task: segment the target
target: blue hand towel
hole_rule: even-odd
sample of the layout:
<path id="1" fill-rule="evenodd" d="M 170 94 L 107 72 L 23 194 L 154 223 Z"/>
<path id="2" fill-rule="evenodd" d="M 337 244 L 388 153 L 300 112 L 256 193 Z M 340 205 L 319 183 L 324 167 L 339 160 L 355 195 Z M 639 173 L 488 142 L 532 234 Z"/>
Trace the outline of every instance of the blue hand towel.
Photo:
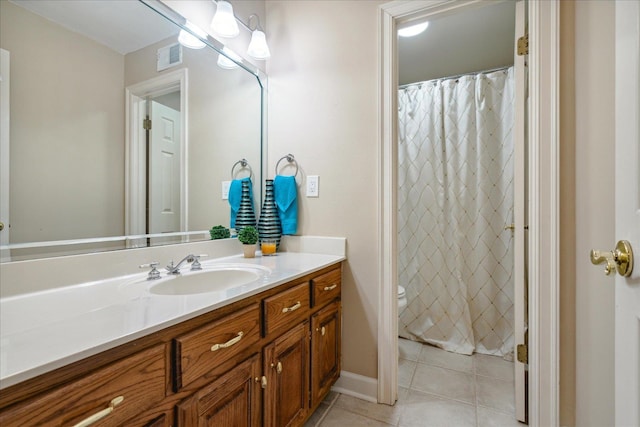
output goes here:
<path id="1" fill-rule="evenodd" d="M 244 178 L 232 180 L 230 184 L 228 197 L 228 201 L 231 209 L 230 214 L 230 228 L 235 228 L 236 219 L 237 213 L 240 207 L 242 191 L 242 181 L 248 181 L 249 183 L 250 196 L 252 205 L 253 207 L 253 197 L 252 182 L 249 176 Z"/>
<path id="2" fill-rule="evenodd" d="M 274 179 L 274 196 L 281 223 L 283 235 L 292 235 L 296 233 L 297 229 L 298 206 L 297 199 L 297 185 L 295 180 L 295 176 L 283 176 L 277 175 Z"/>

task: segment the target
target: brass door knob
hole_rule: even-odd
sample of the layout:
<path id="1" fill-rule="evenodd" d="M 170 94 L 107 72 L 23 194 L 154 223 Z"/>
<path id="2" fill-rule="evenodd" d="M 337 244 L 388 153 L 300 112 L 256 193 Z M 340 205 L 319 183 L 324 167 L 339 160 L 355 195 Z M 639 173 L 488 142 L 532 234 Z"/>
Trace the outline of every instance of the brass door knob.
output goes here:
<path id="1" fill-rule="evenodd" d="M 0 230 L 1 232 L 4 228 L 4 223 L 2 222 L 0 222 Z"/>
<path id="2" fill-rule="evenodd" d="M 603 251 L 591 250 L 590 255 L 591 262 L 595 265 L 606 263 L 606 265 L 604 270 L 606 275 L 610 275 L 613 271 L 617 270 L 618 274 L 624 277 L 630 276 L 633 270 L 633 252 L 630 243 L 625 240 L 619 240 L 614 251 Z"/>

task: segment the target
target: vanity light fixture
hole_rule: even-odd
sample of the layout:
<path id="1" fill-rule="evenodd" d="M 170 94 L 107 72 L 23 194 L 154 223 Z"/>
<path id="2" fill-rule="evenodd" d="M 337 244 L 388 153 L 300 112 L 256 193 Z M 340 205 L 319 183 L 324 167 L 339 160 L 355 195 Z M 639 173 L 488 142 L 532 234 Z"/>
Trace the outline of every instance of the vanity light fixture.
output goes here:
<path id="1" fill-rule="evenodd" d="M 427 21 L 422 23 L 416 24 L 408 27 L 402 28 L 398 30 L 398 35 L 401 37 L 412 37 L 418 35 L 425 31 L 429 24 L 429 22 Z"/>
<path id="2" fill-rule="evenodd" d="M 212 20 L 211 27 L 215 33 L 223 37 L 231 38 L 237 36 L 239 32 L 238 22 L 252 33 L 251 39 L 247 51 L 247 55 L 258 60 L 266 60 L 271 56 L 264 31 L 260 24 L 259 16 L 255 14 L 249 15 L 248 25 L 234 15 L 232 5 L 227 0 L 212 0 L 216 5 L 216 11 Z M 222 55 L 218 58 L 218 65 L 226 69 L 236 68 L 237 65 Z M 253 17 L 257 21 L 253 27 L 251 21 Z M 234 53 L 235 57 L 231 58 L 240 60 L 241 58 Z"/>
<path id="3" fill-rule="evenodd" d="M 217 64 L 220 68 L 227 69 L 233 69 L 238 68 L 238 65 L 230 59 L 232 59 L 237 61 L 241 61 L 241 57 L 232 50 L 227 47 L 223 47 L 223 51 L 225 55 L 219 54 Z"/>
<path id="4" fill-rule="evenodd" d="M 182 46 L 193 49 L 200 49 L 205 47 L 206 45 L 201 39 L 207 39 L 207 33 L 192 23 L 187 21 L 185 25 L 191 32 L 184 29 L 181 30 L 179 34 L 178 41 Z M 198 37 L 196 37 L 193 33 L 197 34 Z"/>
<path id="5" fill-rule="evenodd" d="M 213 1 L 217 4 L 216 11 L 211 22 L 211 27 L 214 31 L 214 32 L 223 37 L 230 38 L 236 37 L 239 33 L 238 25 L 234 14 L 232 5 L 227 1 L 223 0 Z"/>

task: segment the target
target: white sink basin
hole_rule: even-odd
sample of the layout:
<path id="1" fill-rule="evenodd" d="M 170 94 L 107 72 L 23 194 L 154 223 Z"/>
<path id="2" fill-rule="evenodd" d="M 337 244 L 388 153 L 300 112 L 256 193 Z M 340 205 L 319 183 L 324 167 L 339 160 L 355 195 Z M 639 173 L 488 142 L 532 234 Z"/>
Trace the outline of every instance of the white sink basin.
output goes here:
<path id="1" fill-rule="evenodd" d="M 240 286 L 254 281 L 260 278 L 262 272 L 252 269 L 220 268 L 191 273 L 184 275 L 180 275 L 162 280 L 150 287 L 149 292 L 159 295 L 187 295 L 219 291 Z"/>

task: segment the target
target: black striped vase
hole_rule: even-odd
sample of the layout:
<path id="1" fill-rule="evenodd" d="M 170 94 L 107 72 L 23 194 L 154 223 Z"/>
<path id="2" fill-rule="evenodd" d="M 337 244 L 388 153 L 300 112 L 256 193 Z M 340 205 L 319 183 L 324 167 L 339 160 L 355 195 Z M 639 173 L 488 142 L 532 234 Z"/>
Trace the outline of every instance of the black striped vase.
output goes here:
<path id="1" fill-rule="evenodd" d="M 277 249 L 279 246 L 282 234 L 281 224 L 277 208 L 275 203 L 273 179 L 266 179 L 265 196 L 260 215 L 258 226 L 258 231 L 261 242 L 266 239 L 275 240 Z"/>
<path id="2" fill-rule="evenodd" d="M 235 229 L 238 232 L 244 228 L 250 226 L 256 226 L 256 219 L 254 210 L 250 195 L 249 182 L 247 181 L 242 181 L 242 187 L 240 207 L 239 208 L 236 217 Z"/>

